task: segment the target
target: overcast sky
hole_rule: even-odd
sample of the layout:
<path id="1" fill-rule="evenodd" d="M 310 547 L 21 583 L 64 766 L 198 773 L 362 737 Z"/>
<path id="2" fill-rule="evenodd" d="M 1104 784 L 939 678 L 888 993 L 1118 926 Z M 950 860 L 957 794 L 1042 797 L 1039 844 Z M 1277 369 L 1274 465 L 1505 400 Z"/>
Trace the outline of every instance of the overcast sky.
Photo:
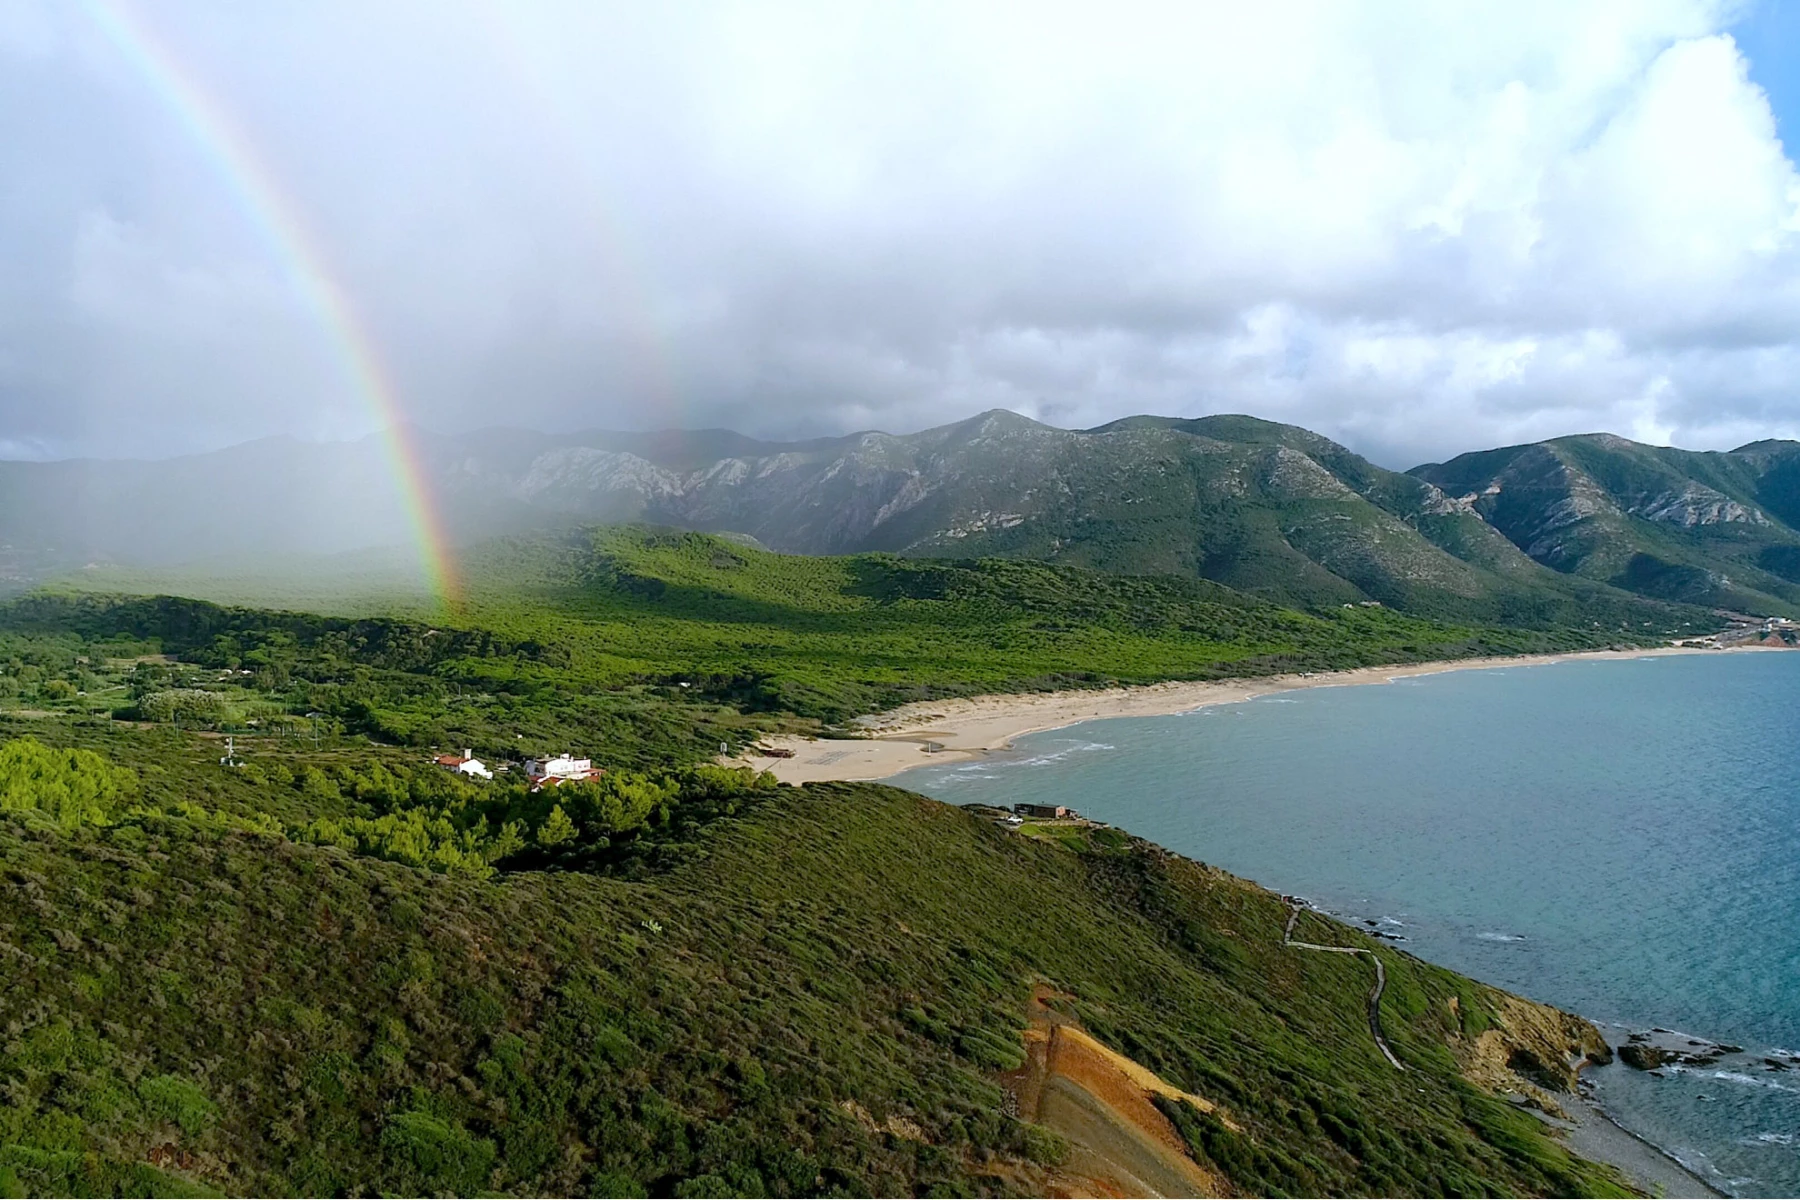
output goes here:
<path id="1" fill-rule="evenodd" d="M 1800 138 L 1800 8 L 1676 2 L 1314 5 L 813 4 L 281 2 L 0 3 L 0 457 L 176 453 L 282 431 L 310 438 L 362 435 L 380 422 L 346 370 L 343 347 L 234 171 L 253 161 L 306 230 L 304 256 L 336 287 L 391 373 L 408 416 L 433 429 L 727 426 L 770 437 L 923 427 L 999 406 L 1068 427 L 1139 413 L 1249 412 L 1318 429 L 1393 467 L 1505 442 L 1597 429 L 1706 449 L 1800 431 L 1800 174 L 1781 137 Z M 246 150 L 232 167 L 117 30 L 135 25 Z"/>

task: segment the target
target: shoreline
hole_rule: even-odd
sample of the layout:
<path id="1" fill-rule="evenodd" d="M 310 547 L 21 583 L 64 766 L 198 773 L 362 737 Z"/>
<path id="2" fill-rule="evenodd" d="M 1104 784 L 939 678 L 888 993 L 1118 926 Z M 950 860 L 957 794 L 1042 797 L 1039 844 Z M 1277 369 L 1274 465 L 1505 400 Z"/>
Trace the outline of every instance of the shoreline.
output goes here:
<path id="1" fill-rule="evenodd" d="M 1564 1143 L 1573 1154 L 1615 1167 L 1629 1182 L 1650 1196 L 1683 1197 L 1725 1197 L 1729 1194 L 1721 1191 L 1664 1149 L 1626 1127 L 1590 1096 L 1579 1093 L 1569 1097 L 1558 1097 L 1568 1115 L 1567 1121 L 1533 1110 L 1540 1119 L 1563 1134 Z"/>
<path id="2" fill-rule="evenodd" d="M 747 755 L 720 761 L 769 771 L 784 783 L 888 780 L 914 767 L 976 760 L 1007 751 L 1020 737 L 1096 720 L 1171 715 L 1307 688 L 1359 686 L 1456 671 L 1552 665 L 1572 661 L 1624 661 L 1680 655 L 1774 651 L 1776 647 L 1748 646 L 1721 649 L 1667 646 L 1647 648 L 1446 660 L 1208 682 L 1180 682 L 1080 691 L 990 695 L 914 703 L 856 720 L 864 736 L 845 739 L 816 739 L 791 735 L 764 739 L 763 745 L 792 750 L 792 759 Z M 1624 1126 L 1584 1090 L 1560 1099 L 1568 1120 L 1534 1112 L 1559 1132 L 1571 1153 L 1616 1168 L 1633 1185 L 1649 1195 L 1716 1197 L 1726 1195 L 1665 1150 Z"/>
<path id="3" fill-rule="evenodd" d="M 791 751 L 793 757 L 772 757 L 751 753 L 717 760 L 727 766 L 747 766 L 772 773 L 784 783 L 886 780 L 915 767 L 972 761 L 1007 751 L 1018 738 L 1096 720 L 1173 715 L 1305 688 L 1358 686 L 1455 671 L 1540 666 L 1573 661 L 1623 661 L 1679 655 L 1781 652 L 1775 647 L 1753 646 L 1715 649 L 1668 646 L 1628 650 L 1607 650 L 1446 660 L 1357 668 L 1343 671 L 1279 675 L 1206 682 L 1174 682 L 1102 689 L 991 695 L 918 702 L 856 719 L 865 737 L 825 739 L 787 735 L 763 739 L 761 745 Z"/>

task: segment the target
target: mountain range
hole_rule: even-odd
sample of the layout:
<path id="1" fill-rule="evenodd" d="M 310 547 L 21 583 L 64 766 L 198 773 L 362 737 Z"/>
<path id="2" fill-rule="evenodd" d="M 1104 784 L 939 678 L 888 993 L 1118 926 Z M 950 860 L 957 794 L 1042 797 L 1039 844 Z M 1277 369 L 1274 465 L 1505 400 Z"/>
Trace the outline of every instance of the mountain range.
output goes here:
<path id="1" fill-rule="evenodd" d="M 1317 433 L 1246 416 L 1132 417 L 1088 430 L 1063 430 L 1001 410 L 907 436 L 874 432 L 788 443 L 764 442 L 725 430 L 551 434 L 500 428 L 447 436 L 411 429 L 407 440 L 453 540 L 465 544 L 499 534 L 577 524 L 634 521 L 740 535 L 773 549 L 807 555 L 878 551 L 914 556 L 1032 558 L 1125 573 L 1193 575 L 1302 608 L 1372 602 L 1439 617 L 1527 624 L 1629 619 L 1648 601 L 1784 615 L 1800 615 L 1800 442 L 1763 441 L 1720 454 L 1654 447 L 1599 433 L 1472 453 L 1402 473 L 1384 469 Z M 156 566 L 272 555 L 318 555 L 406 542 L 409 530 L 383 438 L 333 445 L 273 438 L 214 453 L 163 461 L 0 462 L 0 573 L 26 583 L 91 563 Z"/>

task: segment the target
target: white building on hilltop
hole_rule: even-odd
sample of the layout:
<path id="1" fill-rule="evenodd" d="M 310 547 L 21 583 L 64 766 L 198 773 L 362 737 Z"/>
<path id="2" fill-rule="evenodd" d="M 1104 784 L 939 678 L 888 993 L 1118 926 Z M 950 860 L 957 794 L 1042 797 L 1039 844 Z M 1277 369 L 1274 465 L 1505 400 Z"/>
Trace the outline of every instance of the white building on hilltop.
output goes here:
<path id="1" fill-rule="evenodd" d="M 492 779 L 493 773 L 479 760 L 473 757 L 472 750 L 464 749 L 458 754 L 437 756 L 436 763 L 447 769 L 469 777 L 485 779 Z"/>
<path id="2" fill-rule="evenodd" d="M 550 758 L 525 760 L 524 768 L 534 787 L 555 786 L 567 781 L 593 779 L 604 773 L 602 769 L 594 768 L 590 759 L 584 758 L 578 759 L 566 754 Z"/>

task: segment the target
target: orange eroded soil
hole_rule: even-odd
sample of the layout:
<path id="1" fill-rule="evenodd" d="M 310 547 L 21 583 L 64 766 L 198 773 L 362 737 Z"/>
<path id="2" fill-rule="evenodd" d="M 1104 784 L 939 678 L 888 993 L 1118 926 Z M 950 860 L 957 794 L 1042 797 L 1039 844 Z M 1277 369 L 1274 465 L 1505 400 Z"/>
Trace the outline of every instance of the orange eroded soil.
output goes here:
<path id="1" fill-rule="evenodd" d="M 1180 1091 L 1138 1063 L 1107 1048 L 1044 1002 L 1053 994 L 1040 988 L 1032 1003 L 1032 1027 L 1025 1032 L 1026 1064 L 1003 1079 L 1018 1101 L 1020 1117 L 1047 1126 L 1070 1141 L 1071 1155 L 1047 1182 L 1049 1194 L 1067 1196 L 1218 1196 L 1229 1194 L 1229 1182 L 1192 1160 L 1178 1132 L 1151 1100 L 1157 1094 L 1187 1101 L 1211 1113 L 1217 1108 L 1204 1098 Z"/>

